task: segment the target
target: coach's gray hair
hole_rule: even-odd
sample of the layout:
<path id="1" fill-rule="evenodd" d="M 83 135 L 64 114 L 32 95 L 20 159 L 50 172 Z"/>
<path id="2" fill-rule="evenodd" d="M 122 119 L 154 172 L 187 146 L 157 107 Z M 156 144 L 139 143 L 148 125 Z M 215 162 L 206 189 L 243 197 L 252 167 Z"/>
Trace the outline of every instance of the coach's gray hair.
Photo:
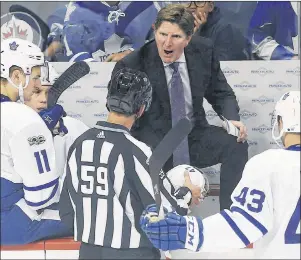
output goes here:
<path id="1" fill-rule="evenodd" d="M 175 24 L 177 24 L 180 28 L 186 35 L 186 36 L 190 36 L 193 34 L 194 24 L 194 18 L 192 14 L 188 11 L 187 11 L 183 5 L 179 4 L 170 4 L 160 10 L 155 21 L 154 25 L 156 30 L 160 27 L 163 22 L 169 22 Z"/>

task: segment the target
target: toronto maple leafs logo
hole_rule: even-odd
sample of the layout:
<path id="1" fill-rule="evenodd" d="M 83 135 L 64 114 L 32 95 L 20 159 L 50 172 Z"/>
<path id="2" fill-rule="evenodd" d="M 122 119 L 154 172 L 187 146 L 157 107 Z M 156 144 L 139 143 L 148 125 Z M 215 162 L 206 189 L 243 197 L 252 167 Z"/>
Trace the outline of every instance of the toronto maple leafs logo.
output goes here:
<path id="1" fill-rule="evenodd" d="M 51 124 L 53 120 L 50 116 L 47 115 L 43 117 L 44 121 L 45 121 L 49 124 Z"/>
<path id="2" fill-rule="evenodd" d="M 9 43 L 10 49 L 10 50 L 15 51 L 16 51 L 19 45 L 14 41 L 11 43 Z"/>
<path id="3" fill-rule="evenodd" d="M 125 17 L 125 13 L 123 12 L 119 9 L 120 10 L 114 11 L 109 11 L 108 20 L 109 23 L 117 22 L 116 23 L 118 26 L 119 18 L 120 17 Z"/>

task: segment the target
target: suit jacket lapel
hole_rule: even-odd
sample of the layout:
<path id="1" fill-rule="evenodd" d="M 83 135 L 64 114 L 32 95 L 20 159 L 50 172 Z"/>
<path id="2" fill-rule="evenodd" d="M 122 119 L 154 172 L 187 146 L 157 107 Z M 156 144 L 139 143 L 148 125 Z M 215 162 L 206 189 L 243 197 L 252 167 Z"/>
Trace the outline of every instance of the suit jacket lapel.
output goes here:
<path id="1" fill-rule="evenodd" d="M 193 105 L 193 109 L 194 113 L 199 113 L 202 106 L 203 101 L 205 86 L 210 78 L 210 74 L 211 58 L 208 51 L 205 49 L 201 50 L 196 46 L 194 45 L 195 43 L 191 41 L 185 49 L 185 55 L 190 83 L 191 92 Z M 195 57 L 202 57 L 201 59 Z"/>
<path id="2" fill-rule="evenodd" d="M 202 73 L 200 70 L 201 66 L 200 67 L 200 62 L 199 60 L 195 58 L 195 54 L 193 49 L 188 45 L 185 49 L 185 55 L 190 83 L 191 93 L 193 101 L 193 107 L 195 104 L 195 100 L 200 94 L 201 89 L 200 85 L 201 81 Z"/>

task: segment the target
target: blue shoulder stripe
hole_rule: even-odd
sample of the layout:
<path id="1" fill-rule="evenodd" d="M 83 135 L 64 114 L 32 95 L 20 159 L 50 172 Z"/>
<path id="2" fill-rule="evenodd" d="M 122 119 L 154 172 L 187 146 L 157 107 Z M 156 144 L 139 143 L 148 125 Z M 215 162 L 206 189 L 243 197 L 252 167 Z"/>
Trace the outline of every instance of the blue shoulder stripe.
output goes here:
<path id="1" fill-rule="evenodd" d="M 48 183 L 42 185 L 31 187 L 23 186 L 24 190 L 31 191 L 36 191 L 48 188 L 53 186 L 57 184 L 59 180 L 59 178 L 56 179 Z"/>
<path id="2" fill-rule="evenodd" d="M 249 214 L 247 212 L 240 208 L 235 206 L 233 206 L 229 209 L 233 212 L 237 212 L 244 216 L 248 221 L 252 223 L 255 227 L 259 229 L 264 236 L 268 231 L 262 224 Z"/>
<path id="3" fill-rule="evenodd" d="M 236 224 L 233 220 L 226 212 L 226 211 L 222 210 L 224 211 L 221 211 L 220 213 L 225 219 L 230 226 L 236 234 L 241 240 L 245 245 L 246 246 L 247 246 L 251 243 L 250 242 L 248 239 Z"/>
<path id="4" fill-rule="evenodd" d="M 58 181 L 57 183 L 54 187 L 53 190 L 48 199 L 38 202 L 32 202 L 25 199 L 26 203 L 30 206 L 37 207 L 47 203 L 50 200 L 54 197 L 56 193 L 59 186 L 59 185 Z"/>

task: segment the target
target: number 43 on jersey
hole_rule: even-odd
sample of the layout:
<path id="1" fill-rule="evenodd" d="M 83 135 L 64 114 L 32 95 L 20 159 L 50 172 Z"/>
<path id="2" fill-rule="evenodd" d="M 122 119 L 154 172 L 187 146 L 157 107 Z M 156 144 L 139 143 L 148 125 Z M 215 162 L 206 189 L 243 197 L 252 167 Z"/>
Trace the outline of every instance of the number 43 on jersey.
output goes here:
<path id="1" fill-rule="evenodd" d="M 247 200 L 247 196 L 252 198 L 252 202 L 247 204 L 247 209 L 252 212 L 256 213 L 260 213 L 261 212 L 263 208 L 263 204 L 265 200 L 265 196 L 264 192 L 261 191 L 256 189 L 252 189 L 250 192 L 248 187 L 244 187 L 238 196 L 234 197 L 234 199 L 238 202 L 243 206 L 244 206 Z M 284 234 L 284 240 L 285 244 L 300 244 L 300 227 L 301 223 L 300 216 L 300 198 L 299 198 L 294 211 L 292 215 L 289 220 L 287 227 Z"/>

